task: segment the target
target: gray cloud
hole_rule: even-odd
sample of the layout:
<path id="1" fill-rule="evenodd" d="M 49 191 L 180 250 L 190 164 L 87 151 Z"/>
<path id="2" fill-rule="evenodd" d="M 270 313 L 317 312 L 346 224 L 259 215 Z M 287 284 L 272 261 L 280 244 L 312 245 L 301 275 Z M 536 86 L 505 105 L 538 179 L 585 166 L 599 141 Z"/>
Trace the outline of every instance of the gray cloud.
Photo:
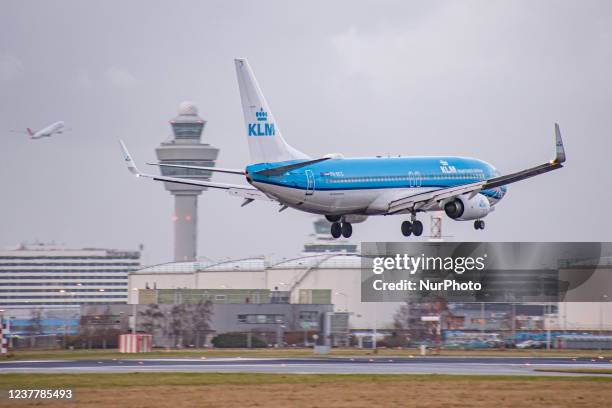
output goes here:
<path id="1" fill-rule="evenodd" d="M 22 73 L 23 69 L 23 65 L 22 61 L 18 58 L 12 55 L 8 54 L 0 53 L 0 81 L 8 81 L 12 80 L 16 78 Z"/>
<path id="2" fill-rule="evenodd" d="M 90 75 L 88 71 L 81 69 L 75 75 L 72 83 L 75 88 L 80 89 L 90 89 L 94 86 L 94 82 Z"/>
<path id="3" fill-rule="evenodd" d="M 111 66 L 106 72 L 106 77 L 109 83 L 113 86 L 120 88 L 129 88 L 134 87 L 137 83 L 136 78 L 126 69 L 115 66 Z"/>

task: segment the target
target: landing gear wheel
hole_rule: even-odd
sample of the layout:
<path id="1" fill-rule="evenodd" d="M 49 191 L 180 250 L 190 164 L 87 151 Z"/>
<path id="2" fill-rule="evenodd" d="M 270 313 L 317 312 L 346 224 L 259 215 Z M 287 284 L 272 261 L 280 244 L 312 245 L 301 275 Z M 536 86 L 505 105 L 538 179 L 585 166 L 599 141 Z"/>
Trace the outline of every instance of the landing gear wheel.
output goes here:
<path id="1" fill-rule="evenodd" d="M 474 228 L 477 230 L 484 230 L 485 226 L 485 222 L 482 220 L 476 220 L 474 223 Z"/>
<path id="2" fill-rule="evenodd" d="M 401 231 L 404 236 L 410 236 L 412 233 L 412 229 L 413 227 L 411 222 L 409 221 L 403 221 L 401 225 Z"/>
<path id="3" fill-rule="evenodd" d="M 350 238 L 352 234 L 352 226 L 350 223 L 346 222 L 345 221 L 342 225 L 341 230 L 342 236 L 345 238 Z"/>
<path id="4" fill-rule="evenodd" d="M 339 238 L 342 234 L 342 228 L 340 223 L 336 222 L 333 222 L 331 226 L 331 231 L 330 231 L 333 238 Z"/>
<path id="5" fill-rule="evenodd" d="M 422 234 L 423 230 L 423 225 L 421 221 L 415 220 L 412 224 L 412 232 L 415 236 L 419 236 Z"/>

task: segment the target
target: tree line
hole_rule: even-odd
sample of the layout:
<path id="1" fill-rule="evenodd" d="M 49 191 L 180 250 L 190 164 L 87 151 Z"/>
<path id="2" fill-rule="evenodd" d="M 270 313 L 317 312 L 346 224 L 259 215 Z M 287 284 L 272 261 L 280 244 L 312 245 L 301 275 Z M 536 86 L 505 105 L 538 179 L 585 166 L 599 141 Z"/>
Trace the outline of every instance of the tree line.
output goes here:
<path id="1" fill-rule="evenodd" d="M 179 304 L 173 305 L 170 309 L 165 311 L 157 304 L 151 304 L 143 311 L 138 311 L 138 326 L 144 329 L 148 333 L 154 336 L 161 334 L 166 342 L 165 346 L 170 347 L 202 347 L 205 341 L 206 335 L 211 332 L 210 322 L 212 315 L 212 302 L 208 300 L 201 300 L 194 304 Z"/>

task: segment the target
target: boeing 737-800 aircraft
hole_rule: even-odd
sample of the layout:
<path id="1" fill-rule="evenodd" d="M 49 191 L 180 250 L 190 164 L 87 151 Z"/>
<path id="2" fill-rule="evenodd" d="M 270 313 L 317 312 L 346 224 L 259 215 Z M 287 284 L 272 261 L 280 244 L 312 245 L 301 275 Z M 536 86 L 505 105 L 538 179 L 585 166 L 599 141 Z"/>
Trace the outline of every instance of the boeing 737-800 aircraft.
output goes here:
<path id="1" fill-rule="evenodd" d="M 12 131 L 19 133 L 25 133 L 29 135 L 31 139 L 35 140 L 36 139 L 40 139 L 46 137 L 50 137 L 54 134 L 60 134 L 66 131 L 65 125 L 63 121 L 58 121 L 36 131 L 35 131 L 30 128 L 26 128 L 26 132 L 20 131 Z"/>
<path id="2" fill-rule="evenodd" d="M 407 215 L 411 218 L 402 222 L 401 231 L 404 236 L 421 236 L 424 226 L 417 218 L 417 213 L 443 210 L 450 219 L 461 221 L 473 220 L 475 229 L 484 229 L 484 218 L 506 194 L 508 184 L 563 167 L 566 158 L 559 128 L 555 123 L 556 155 L 554 159 L 538 166 L 503 176 L 491 165 L 479 159 L 450 156 L 428 157 L 390 157 L 346 158 L 339 154 L 331 154 L 313 159 L 287 144 L 248 63 L 244 58 L 235 61 L 251 162 L 244 170 L 165 164 L 157 165 L 243 175 L 250 185 L 238 185 L 156 175 L 143 174 L 137 168 L 123 142 L 121 143 L 128 168 L 133 174 L 158 180 L 225 190 L 232 195 L 244 198 L 243 206 L 257 200 L 277 202 L 281 211 L 287 208 L 323 215 L 331 222 L 331 235 L 335 238 L 352 236 L 352 223 L 362 222 L 372 215 Z"/>

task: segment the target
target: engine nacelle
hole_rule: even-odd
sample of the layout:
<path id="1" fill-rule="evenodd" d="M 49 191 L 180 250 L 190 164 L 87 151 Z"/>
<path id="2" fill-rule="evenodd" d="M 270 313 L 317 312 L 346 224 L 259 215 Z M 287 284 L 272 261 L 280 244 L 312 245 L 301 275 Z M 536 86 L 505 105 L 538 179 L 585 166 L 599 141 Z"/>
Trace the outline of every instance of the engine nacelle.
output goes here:
<path id="1" fill-rule="evenodd" d="M 460 196 L 451 201 L 447 202 L 444 206 L 444 211 L 449 218 L 462 221 L 480 219 L 485 217 L 491 210 L 490 204 L 487 198 L 481 194 L 477 194 L 477 195 L 468 200 L 468 196 Z"/>

